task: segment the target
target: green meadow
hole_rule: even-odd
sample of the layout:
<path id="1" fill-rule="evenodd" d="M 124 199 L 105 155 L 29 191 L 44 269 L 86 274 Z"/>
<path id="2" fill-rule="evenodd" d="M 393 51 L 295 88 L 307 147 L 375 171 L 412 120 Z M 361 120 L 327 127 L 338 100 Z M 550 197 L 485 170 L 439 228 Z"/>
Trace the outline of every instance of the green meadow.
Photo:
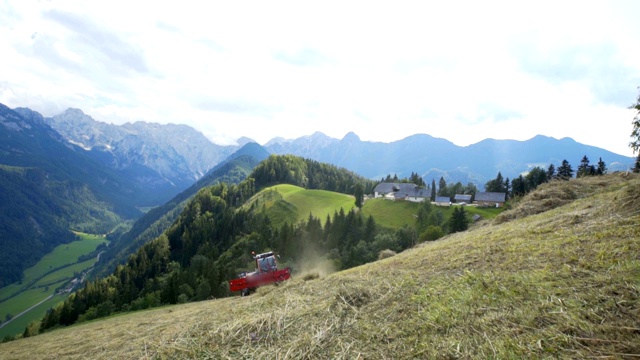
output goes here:
<path id="1" fill-rule="evenodd" d="M 362 209 L 362 213 L 367 217 L 371 215 L 379 226 L 394 229 L 407 225 L 411 226 L 415 225 L 416 217 L 420 204 L 407 201 L 394 201 L 382 199 L 371 199 L 366 201 Z M 470 219 L 474 215 L 480 215 L 482 219 L 491 220 L 506 209 L 502 208 L 487 208 L 471 206 L 465 206 L 464 209 Z M 441 211 L 445 219 L 449 219 L 454 209 L 457 205 L 449 206 L 438 206 L 432 205 L 432 211 Z"/>
<path id="2" fill-rule="evenodd" d="M 322 190 L 309 190 L 297 186 L 284 184 L 270 187 L 261 191 L 249 204 L 256 203 L 257 206 L 265 206 L 268 210 L 268 214 L 272 221 L 279 226 L 285 222 L 291 222 L 295 223 L 307 219 L 310 213 L 314 216 L 324 221 L 328 215 L 331 216 L 342 208 L 346 213 L 355 206 L 355 198 L 349 195 Z"/>
<path id="3" fill-rule="evenodd" d="M 104 237 L 76 232 L 78 240 L 67 244 L 58 245 L 51 253 L 46 255 L 36 264 L 24 272 L 25 276 L 22 282 L 12 284 L 0 289 L 0 319 L 4 324 L 7 314 L 15 316 L 35 305 L 49 296 L 54 294 L 55 290 L 74 278 L 74 274 L 79 274 L 91 268 L 96 263 L 96 258 L 92 257 L 91 259 L 79 262 L 79 257 L 91 254 L 96 251 L 97 247 L 108 242 Z M 27 313 L 16 318 L 6 325 L 0 328 L 0 340 L 8 335 L 14 335 L 22 332 L 31 321 L 39 320 L 49 308 L 64 300 L 68 295 L 56 295 Z"/>

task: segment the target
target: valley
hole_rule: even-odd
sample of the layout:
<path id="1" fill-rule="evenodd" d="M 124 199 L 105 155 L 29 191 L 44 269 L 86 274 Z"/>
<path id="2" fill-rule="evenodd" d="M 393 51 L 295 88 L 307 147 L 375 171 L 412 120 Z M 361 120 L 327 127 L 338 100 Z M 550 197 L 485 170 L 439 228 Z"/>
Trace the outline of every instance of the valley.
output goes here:
<path id="1" fill-rule="evenodd" d="M 625 358 L 640 355 L 640 296 L 640 229 L 637 225 L 640 220 L 640 176 L 633 174 L 614 174 L 603 176 L 547 183 L 525 197 L 513 208 L 488 221 L 433 242 L 426 242 L 389 258 L 317 278 L 296 277 L 280 286 L 259 288 L 256 295 L 203 301 L 120 315 L 52 331 L 36 336 L 0 344 L 0 353 L 7 359 L 59 357 L 74 359 L 90 355 L 94 358 L 376 358 L 586 358 L 594 357 Z"/>
<path id="2" fill-rule="evenodd" d="M 54 251 L 46 255 L 34 266 L 25 270 L 23 280 L 9 285 L 0 289 L 0 314 L 2 322 L 0 326 L 0 338 L 21 334 L 30 322 L 40 320 L 48 309 L 53 307 L 67 298 L 70 293 L 80 285 L 88 273 L 99 259 L 100 253 L 109 242 L 102 236 L 88 234 L 76 232 L 77 240 L 70 243 L 57 246 Z M 24 314 L 24 310 L 30 310 Z"/>

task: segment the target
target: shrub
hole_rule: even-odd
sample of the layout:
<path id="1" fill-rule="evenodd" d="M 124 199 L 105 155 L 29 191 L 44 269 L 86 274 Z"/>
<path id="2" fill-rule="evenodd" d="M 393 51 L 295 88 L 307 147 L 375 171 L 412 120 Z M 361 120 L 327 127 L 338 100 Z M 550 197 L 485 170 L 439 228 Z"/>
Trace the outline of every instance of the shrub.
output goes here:
<path id="1" fill-rule="evenodd" d="M 379 252 L 378 259 L 381 260 L 383 259 L 392 257 L 396 255 L 396 252 L 392 250 L 386 249 Z"/>
<path id="2" fill-rule="evenodd" d="M 444 233 L 442 229 L 438 226 L 432 225 L 427 228 L 420 236 L 420 240 L 421 242 L 428 241 L 433 241 L 438 239 L 444 236 Z"/>

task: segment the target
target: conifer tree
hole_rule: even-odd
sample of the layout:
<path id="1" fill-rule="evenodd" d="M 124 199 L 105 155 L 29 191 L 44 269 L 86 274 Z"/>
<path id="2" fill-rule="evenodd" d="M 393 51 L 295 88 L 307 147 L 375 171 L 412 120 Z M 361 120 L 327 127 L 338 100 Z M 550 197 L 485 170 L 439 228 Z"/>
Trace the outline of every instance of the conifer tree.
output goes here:
<path id="1" fill-rule="evenodd" d="M 355 185 L 354 197 L 355 195 L 355 206 L 361 209 L 364 203 L 364 188 L 362 184 L 359 183 Z"/>
<path id="2" fill-rule="evenodd" d="M 548 181 L 552 180 L 556 175 L 555 171 L 555 166 L 552 164 L 550 164 L 547 170 L 546 176 Z"/>
<path id="3" fill-rule="evenodd" d="M 446 193 L 447 185 L 446 181 L 442 176 L 439 181 L 438 195 L 442 196 Z"/>
<path id="4" fill-rule="evenodd" d="M 453 212 L 449 222 L 449 229 L 451 233 L 453 233 L 468 230 L 468 222 L 465 211 L 463 206 L 456 206 Z"/>
<path id="5" fill-rule="evenodd" d="M 596 175 L 601 175 L 606 174 L 607 170 L 605 162 L 603 161 L 601 157 L 600 156 L 598 163 L 597 169 L 596 171 Z"/>
<path id="6" fill-rule="evenodd" d="M 436 186 L 435 179 L 432 179 L 431 190 L 431 201 L 435 201 L 436 195 Z"/>
<path id="7" fill-rule="evenodd" d="M 588 157 L 584 155 L 581 161 L 576 174 L 576 177 L 580 177 L 589 176 L 593 175 L 595 171 L 594 167 L 590 165 Z"/>
<path id="8" fill-rule="evenodd" d="M 573 177 L 573 170 L 571 166 L 567 160 L 565 160 L 567 159 L 563 160 L 561 165 L 558 169 L 558 177 L 564 180 L 567 180 Z"/>

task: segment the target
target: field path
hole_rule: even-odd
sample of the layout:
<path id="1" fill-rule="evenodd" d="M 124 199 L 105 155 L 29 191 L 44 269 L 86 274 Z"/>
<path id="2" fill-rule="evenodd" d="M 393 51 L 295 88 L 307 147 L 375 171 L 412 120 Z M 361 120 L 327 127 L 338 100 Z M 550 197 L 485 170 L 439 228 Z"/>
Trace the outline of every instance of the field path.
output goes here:
<path id="1" fill-rule="evenodd" d="M 0 329 L 14 320 L 18 318 L 48 300 L 52 298 L 52 297 L 57 294 L 54 292 L 46 298 L 34 305 L 25 310 L 11 318 L 9 321 L 6 321 L 0 324 Z M 100 257 L 104 251 L 100 251 L 102 252 L 98 253 L 96 263 L 100 261 Z M 93 270 L 93 267 L 89 268 Z"/>
<path id="2" fill-rule="evenodd" d="M 34 305 L 20 313 L 13 317 L 8 321 L 4 322 L 1 325 L 0 323 L 0 328 L 1 328 L 10 323 L 14 320 L 18 318 L 44 302 L 52 298 L 55 294 L 55 293 L 50 295 L 46 298 Z"/>

